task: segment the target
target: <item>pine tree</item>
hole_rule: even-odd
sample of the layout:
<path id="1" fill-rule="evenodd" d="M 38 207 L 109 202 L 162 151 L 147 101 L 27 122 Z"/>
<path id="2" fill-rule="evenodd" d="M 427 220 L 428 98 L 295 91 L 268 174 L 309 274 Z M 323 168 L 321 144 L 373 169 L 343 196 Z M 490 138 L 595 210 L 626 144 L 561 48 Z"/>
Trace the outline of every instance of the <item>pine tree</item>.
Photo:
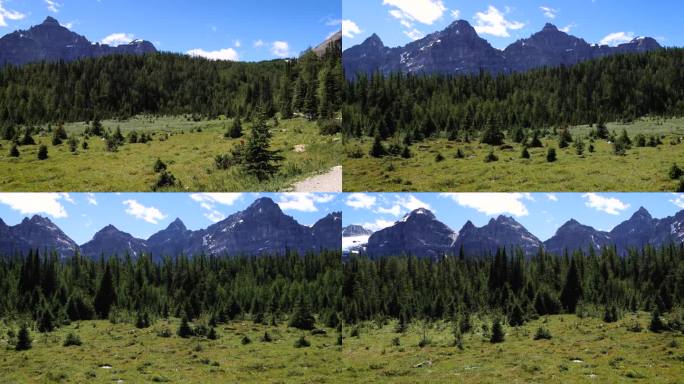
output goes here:
<path id="1" fill-rule="evenodd" d="M 567 273 L 564 286 L 560 296 L 560 300 L 565 310 L 569 313 L 575 313 L 577 305 L 582 296 L 582 286 L 576 260 L 574 257 L 571 262 L 570 267 Z"/>
<path id="2" fill-rule="evenodd" d="M 659 333 L 668 329 L 666 325 L 661 317 L 660 311 L 657 308 L 653 310 L 651 314 L 651 318 L 649 326 L 649 330 L 653 332 Z"/>
<path id="3" fill-rule="evenodd" d="M 20 141 L 20 145 L 26 146 L 29 145 L 35 145 L 36 143 L 32 136 L 31 135 L 31 131 L 30 127 L 26 127 L 24 133 L 24 135 Z"/>
<path id="4" fill-rule="evenodd" d="M 177 331 L 177 335 L 182 338 L 188 338 L 194 335 L 194 331 L 192 329 L 189 325 L 189 321 L 186 315 L 183 315 L 181 322 Z"/>
<path id="5" fill-rule="evenodd" d="M 482 143 L 487 144 L 494 146 L 502 145 L 504 140 L 504 136 L 498 126 L 494 124 L 490 124 L 487 128 L 483 133 L 481 140 Z"/>
<path id="6" fill-rule="evenodd" d="M 289 322 L 289 326 L 295 328 L 305 330 L 310 330 L 314 329 L 315 325 L 315 318 L 311 313 L 309 308 L 304 299 L 301 295 L 295 307 L 295 309 Z"/>
<path id="7" fill-rule="evenodd" d="M 530 158 L 530 154 L 527 146 L 524 146 L 521 153 L 521 158 L 525 159 L 529 159 Z"/>
<path id="8" fill-rule="evenodd" d="M 376 136 L 375 138 L 369 154 L 373 157 L 378 158 L 382 157 L 387 155 L 387 151 L 383 145 L 380 136 Z"/>
<path id="9" fill-rule="evenodd" d="M 47 146 L 43 145 L 42 144 L 39 148 L 37 155 L 38 160 L 46 160 L 48 157 L 48 150 Z"/>
<path id="10" fill-rule="evenodd" d="M 247 174 L 255 176 L 260 181 L 264 181 L 274 176 L 278 171 L 283 158 L 277 150 L 269 150 L 270 146 L 271 134 L 267 125 L 264 113 L 260 112 L 255 123 L 252 126 L 251 133 L 244 150 L 244 161 L 243 165 Z"/>
<path id="11" fill-rule="evenodd" d="M 32 345 L 32 342 L 28 328 L 26 324 L 23 324 L 20 329 L 18 333 L 18 339 L 14 349 L 17 351 L 22 351 L 31 349 Z"/>
<path id="12" fill-rule="evenodd" d="M 95 117 L 91 123 L 91 127 L 89 133 L 95 136 L 103 136 L 104 132 L 104 130 L 101 122 L 99 118 Z"/>
<path id="13" fill-rule="evenodd" d="M 544 146 L 539 138 L 539 133 L 536 129 L 533 133 L 533 136 L 531 142 L 529 143 L 529 147 L 532 148 L 540 148 Z"/>
<path id="14" fill-rule="evenodd" d="M 492 329 L 492 334 L 490 338 L 490 342 L 493 343 L 500 343 L 504 341 L 505 337 L 505 333 L 503 329 L 503 325 L 502 325 L 500 320 L 496 319 L 493 324 Z"/>
<path id="15" fill-rule="evenodd" d="M 95 310 L 100 319 L 107 319 L 111 308 L 116 300 L 116 292 L 114 286 L 113 277 L 111 271 L 110 266 L 107 264 L 99 285 L 94 301 Z"/>
<path id="16" fill-rule="evenodd" d="M 676 163 L 673 163 L 669 171 L 668 175 L 671 180 L 677 180 L 684 176 L 684 171 L 682 171 L 681 167 L 680 169 Z"/>
<path id="17" fill-rule="evenodd" d="M 233 138 L 233 139 L 242 137 L 243 134 L 241 121 L 239 117 L 236 117 L 233 121 L 229 130 L 226 132 L 225 137 L 229 138 Z"/>
<path id="18" fill-rule="evenodd" d="M 547 154 L 547 162 L 555 162 L 557 159 L 556 152 L 555 148 L 549 148 Z"/>
<path id="19" fill-rule="evenodd" d="M 18 158 L 20 155 L 20 153 L 17 145 L 15 144 L 13 144 L 9 152 L 9 156 Z"/>

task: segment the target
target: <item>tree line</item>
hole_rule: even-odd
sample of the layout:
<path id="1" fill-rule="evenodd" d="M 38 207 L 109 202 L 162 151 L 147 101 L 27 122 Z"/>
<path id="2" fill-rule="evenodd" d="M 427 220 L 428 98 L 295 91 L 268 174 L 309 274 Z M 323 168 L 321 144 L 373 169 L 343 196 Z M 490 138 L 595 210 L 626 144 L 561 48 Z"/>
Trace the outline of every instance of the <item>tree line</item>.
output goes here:
<path id="1" fill-rule="evenodd" d="M 526 130 L 528 135 L 553 127 L 586 124 L 602 124 L 608 121 L 628 122 L 647 115 L 670 117 L 684 115 L 684 49 L 664 49 L 641 54 L 616 55 L 567 67 L 544 68 L 528 72 L 505 75 L 492 75 L 484 72 L 467 76 L 401 74 L 360 76 L 354 81 L 346 82 L 343 111 L 343 133 L 348 137 L 370 136 L 383 140 L 393 137 L 407 144 L 440 134 L 445 134 L 451 139 L 467 140 L 481 136 L 496 141 L 506 133 L 511 136 L 521 129 Z"/>
<path id="2" fill-rule="evenodd" d="M 564 313 L 575 313 L 581 316 L 597 314 L 607 321 L 617 321 L 625 312 L 643 310 L 664 314 L 684 305 L 684 245 L 672 245 L 657 248 L 647 246 L 640 250 L 631 250 L 627 256 L 619 258 L 614 247 L 605 247 L 598 253 L 593 250 L 557 256 L 541 250 L 533 257 L 525 257 L 520 249 L 508 255 L 505 249 L 498 250 L 494 256 L 484 258 L 448 257 L 436 260 L 408 256 L 400 256 L 375 259 L 355 257 L 344 264 L 342 288 L 344 320 L 350 324 L 366 321 L 382 321 L 386 319 L 398 319 L 401 325 L 417 320 L 433 321 L 437 320 L 466 321 L 473 314 L 490 314 L 506 320 L 509 325 L 517 326 L 540 316 Z"/>
<path id="3" fill-rule="evenodd" d="M 343 80 L 340 43 L 329 45 L 324 55 L 320 56 L 310 50 L 297 59 L 277 60 L 254 63 L 215 61 L 178 54 L 162 53 L 143 55 L 117 55 L 69 62 L 31 64 L 19 67 L 8 66 L 0 69 L 0 121 L 5 129 L 18 125 L 80 121 L 91 121 L 95 119 L 125 119 L 139 114 L 174 115 L 192 114 L 200 117 L 213 118 L 220 116 L 250 118 L 260 104 L 270 118 L 279 112 L 283 118 L 290 118 L 295 112 L 313 119 L 330 119 L 341 107 Z"/>
<path id="4" fill-rule="evenodd" d="M 148 254 L 134 259 L 128 255 L 95 260 L 76 254 L 70 258 L 61 260 L 55 252 L 30 251 L 27 255 L 0 256 L 0 318 L 34 322 L 40 332 L 48 332 L 71 321 L 101 319 L 149 324 L 155 319 L 177 317 L 189 320 L 205 317 L 213 324 L 248 317 L 256 321 L 275 323 L 287 319 L 296 327 L 312 329 L 316 314 L 319 323 L 335 328 L 339 323 L 338 313 L 341 309 L 341 258 L 339 252 L 323 252 L 300 255 L 292 251 L 282 255 L 252 257 L 217 257 L 200 254 L 190 258 L 181 255 L 155 263 Z"/>

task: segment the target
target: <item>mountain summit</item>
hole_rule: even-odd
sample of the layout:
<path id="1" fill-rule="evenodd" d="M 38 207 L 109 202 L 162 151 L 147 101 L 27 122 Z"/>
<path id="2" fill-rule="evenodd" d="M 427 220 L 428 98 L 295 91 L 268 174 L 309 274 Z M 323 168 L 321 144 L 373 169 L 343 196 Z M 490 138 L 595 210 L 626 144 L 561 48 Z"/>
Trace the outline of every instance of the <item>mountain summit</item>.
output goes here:
<path id="1" fill-rule="evenodd" d="M 457 20 L 441 31 L 433 33 L 402 47 L 390 48 L 385 47 L 380 38 L 374 34 L 361 44 L 351 47 L 343 52 L 343 64 L 347 78 L 353 78 L 359 73 L 371 74 L 377 72 L 387 74 L 392 72 L 415 73 L 435 73 L 465 75 L 477 73 L 482 70 L 492 73 L 524 72 L 538 67 L 569 65 L 614 54 L 644 52 L 662 48 L 653 38 L 637 38 L 630 42 L 615 47 L 592 45 L 583 40 L 560 30 L 553 24 L 547 23 L 542 30 L 528 38 L 516 41 L 503 50 L 494 49 L 486 40 L 479 37 L 474 29 L 467 21 Z"/>
<path id="2" fill-rule="evenodd" d="M 56 19 L 49 16 L 41 24 L 34 26 L 27 30 L 15 31 L 0 38 L 0 66 L 9 65 L 21 65 L 34 62 L 46 61 L 50 62 L 63 61 L 67 62 L 90 57 L 98 57 L 115 54 L 133 54 L 137 55 L 156 52 L 157 51 L 152 43 L 142 40 L 136 40 L 129 43 L 114 47 L 104 44 L 92 43 L 85 37 L 73 32 L 59 23 Z"/>

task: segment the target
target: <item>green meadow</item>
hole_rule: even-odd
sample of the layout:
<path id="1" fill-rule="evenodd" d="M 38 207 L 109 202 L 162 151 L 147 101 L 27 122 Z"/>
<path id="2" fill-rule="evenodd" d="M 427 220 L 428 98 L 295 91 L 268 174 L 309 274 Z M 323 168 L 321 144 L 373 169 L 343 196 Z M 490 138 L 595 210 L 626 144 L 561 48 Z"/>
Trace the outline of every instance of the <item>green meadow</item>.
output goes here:
<path id="1" fill-rule="evenodd" d="M 79 142 L 76 152 L 72 153 L 67 142 L 57 146 L 51 144 L 52 134 L 47 131 L 47 126 L 41 127 L 41 133 L 32 135 L 37 145 L 19 146 L 20 156 L 15 158 L 9 156 L 11 142 L 0 140 L 0 190 L 7 192 L 12 191 L 150 191 L 159 176 L 153 170 L 156 159 L 160 159 L 168 166 L 168 170 L 182 184 L 168 190 L 177 191 L 281 191 L 290 189 L 294 183 L 327 171 L 340 163 L 342 147 L 340 135 L 326 136 L 319 134 L 318 123 L 299 118 L 280 121 L 276 127 L 271 119 L 272 149 L 278 149 L 285 158 L 277 175 L 263 183 L 237 169 L 219 170 L 215 165 L 215 156 L 227 153 L 249 135 L 251 123 L 243 122 L 244 137 L 237 139 L 224 138 L 224 134 L 233 122 L 229 119 L 197 121 L 183 117 L 159 117 L 139 116 L 125 121 L 102 121 L 104 129 L 114 131 L 119 127 L 125 137 L 129 131 L 149 134 L 153 140 L 146 143 L 124 144 L 114 152 L 107 152 L 105 140 L 94 136 L 87 139 L 88 148 L 83 150 L 85 123 L 71 123 L 64 126 L 69 135 L 75 134 Z M 37 154 L 41 143 L 48 147 L 48 160 L 38 160 Z"/>
<path id="2" fill-rule="evenodd" d="M 568 148 L 558 149 L 558 138 L 551 132 L 541 140 L 545 148 L 529 148 L 530 159 L 521 158 L 522 146 L 507 139 L 503 146 L 493 147 L 472 139 L 469 143 L 453 141 L 442 138 L 429 139 L 410 146 L 412 157 L 408 159 L 397 156 L 374 158 L 368 155 L 374 140 L 370 138 L 348 140 L 344 149 L 346 156 L 344 163 L 344 191 L 498 191 L 502 192 L 521 191 L 559 191 L 576 192 L 593 191 L 650 192 L 675 191 L 679 182 L 669 179 L 668 170 L 674 162 L 684 167 L 684 145 L 676 139 L 684 137 L 684 118 L 666 120 L 658 119 L 643 119 L 629 124 L 615 123 L 608 124 L 608 129 L 619 136 L 624 128 L 633 141 L 637 134 L 660 137 L 662 144 L 655 147 L 638 147 L 634 145 L 621 156 L 613 154 L 613 144 L 602 139 L 590 143 L 586 137 L 593 128 L 585 125 L 569 128 L 573 138 L 582 137 L 585 144 L 584 154 L 578 156 L 572 142 Z M 557 148 L 557 161 L 549 163 L 546 158 L 548 148 Z M 499 161 L 485 162 L 485 158 L 492 151 Z M 456 155 L 459 148 L 465 157 L 459 159 Z M 589 143 L 594 145 L 594 152 L 588 151 Z"/>
<path id="3" fill-rule="evenodd" d="M 31 332 L 33 341 L 31 350 L 17 352 L 8 343 L 8 324 L 0 324 L 0 383 L 151 383 L 156 382 L 191 383 L 333 383 L 341 371 L 341 346 L 337 345 L 337 331 L 325 328 L 326 334 L 316 335 L 282 325 L 268 326 L 246 321 L 236 321 L 215 327 L 219 339 L 195 338 L 182 338 L 176 335 L 179 320 L 160 320 L 149 328 L 139 329 L 129 324 L 113 324 L 108 321 L 88 321 L 76 322 L 47 334 Z M 69 332 L 79 336 L 82 345 L 65 347 L 63 343 Z M 311 346 L 295 347 L 295 343 L 303 335 Z M 271 341 L 261 340 L 267 331 Z M 169 334 L 161 336 L 166 330 Z"/>
<path id="4" fill-rule="evenodd" d="M 405 333 L 395 333 L 396 322 L 384 324 L 365 323 L 358 328 L 358 337 L 347 337 L 344 342 L 343 357 L 347 370 L 356 383 L 540 383 L 544 382 L 565 383 L 681 383 L 684 366 L 684 336 L 680 333 L 654 333 L 648 330 L 649 313 L 625 314 L 623 319 L 614 323 L 605 323 L 596 318 L 580 318 L 575 315 L 558 315 L 541 318 L 516 328 L 504 327 L 505 338 L 502 343 L 492 344 L 489 339 L 490 329 L 483 330 L 483 325 L 492 326 L 487 320 L 475 319 L 473 331 L 462 336 L 462 349 L 455 346 L 450 323 L 438 322 L 425 326 L 419 323 L 410 325 Z M 543 327 L 550 332 L 550 339 L 533 339 L 539 327 Z M 643 329 L 637 332 L 632 328 L 637 321 Z"/>

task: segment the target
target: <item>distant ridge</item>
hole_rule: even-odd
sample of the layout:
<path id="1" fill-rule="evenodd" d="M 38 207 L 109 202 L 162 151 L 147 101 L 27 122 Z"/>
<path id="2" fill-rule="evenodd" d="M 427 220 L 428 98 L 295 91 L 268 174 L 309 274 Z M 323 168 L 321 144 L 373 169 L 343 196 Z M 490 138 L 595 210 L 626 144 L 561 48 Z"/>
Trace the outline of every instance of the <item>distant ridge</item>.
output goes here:
<path id="1" fill-rule="evenodd" d="M 135 40 L 129 43 L 114 47 L 105 44 L 93 43 L 83 36 L 73 32 L 63 26 L 55 19 L 48 16 L 44 22 L 27 30 L 15 31 L 0 38 L 0 66 L 11 65 L 23 65 L 29 63 L 45 61 L 51 62 L 62 61 L 69 62 L 84 58 L 97 57 L 115 54 L 127 54 L 138 55 L 157 52 L 153 44 L 144 40 Z"/>
<path id="2" fill-rule="evenodd" d="M 546 24 L 542 30 L 525 39 L 518 40 L 503 50 L 496 49 L 483 39 L 467 21 L 457 20 L 443 30 L 433 33 L 402 47 L 388 48 L 375 33 L 361 44 L 351 47 L 343 52 L 343 65 L 347 78 L 352 79 L 359 73 L 370 74 L 376 72 L 387 74 L 394 72 L 413 73 L 435 73 L 464 75 L 477 73 L 481 70 L 492 73 L 503 73 L 522 72 L 546 66 L 572 65 L 580 62 L 616 54 L 646 52 L 661 48 L 660 44 L 653 38 L 641 37 L 615 47 L 594 45 L 561 31 L 554 24 Z"/>

